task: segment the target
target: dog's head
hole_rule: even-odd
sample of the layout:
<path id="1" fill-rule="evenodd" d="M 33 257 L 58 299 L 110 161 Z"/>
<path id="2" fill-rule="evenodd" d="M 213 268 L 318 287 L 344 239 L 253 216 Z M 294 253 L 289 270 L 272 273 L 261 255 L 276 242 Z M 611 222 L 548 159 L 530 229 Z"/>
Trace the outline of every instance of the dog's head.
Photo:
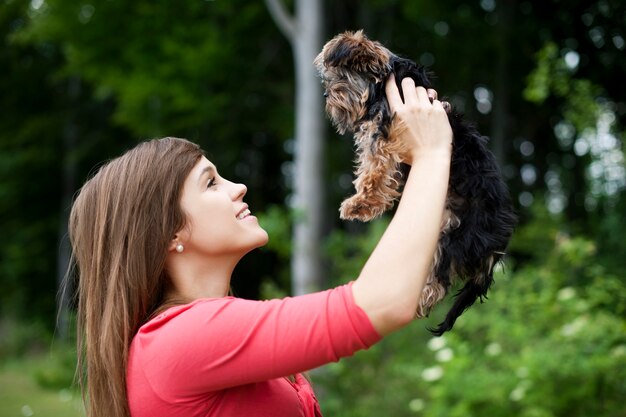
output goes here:
<path id="1" fill-rule="evenodd" d="M 379 91 L 384 91 L 383 82 L 390 73 L 392 68 L 390 60 L 394 55 L 380 43 L 367 38 L 362 30 L 355 32 L 345 32 L 328 41 L 314 61 L 314 64 L 322 80 L 325 91 L 327 112 L 340 133 L 354 130 L 358 121 L 362 120 L 368 110 L 367 106 L 368 100 L 375 89 Z"/>

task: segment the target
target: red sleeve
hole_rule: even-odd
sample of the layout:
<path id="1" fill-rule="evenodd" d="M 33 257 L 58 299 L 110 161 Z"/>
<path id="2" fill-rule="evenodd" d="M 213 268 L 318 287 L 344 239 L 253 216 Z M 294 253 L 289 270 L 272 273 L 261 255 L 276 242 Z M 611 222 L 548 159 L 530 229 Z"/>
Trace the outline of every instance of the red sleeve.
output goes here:
<path id="1" fill-rule="evenodd" d="M 350 283 L 331 290 L 297 297 L 266 301 L 253 301 L 229 297 L 220 299 L 203 299 L 188 305 L 170 309 L 142 327 L 134 340 L 135 349 L 139 349 L 144 374 L 158 393 L 171 392 L 173 386 L 179 395 L 195 395 L 239 385 L 267 380 L 305 371 L 353 354 L 355 351 L 369 347 L 380 339 L 365 312 L 355 304 Z"/>

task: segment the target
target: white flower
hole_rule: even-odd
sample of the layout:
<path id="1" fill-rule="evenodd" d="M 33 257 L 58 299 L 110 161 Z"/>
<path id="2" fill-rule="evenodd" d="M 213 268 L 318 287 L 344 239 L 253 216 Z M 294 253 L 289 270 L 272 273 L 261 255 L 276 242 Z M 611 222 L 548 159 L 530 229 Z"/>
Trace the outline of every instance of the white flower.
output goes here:
<path id="1" fill-rule="evenodd" d="M 557 299 L 560 301 L 566 301 L 571 299 L 575 297 L 576 296 L 576 292 L 574 288 L 570 287 L 563 287 L 557 294 Z"/>
<path id="2" fill-rule="evenodd" d="M 611 355 L 614 357 L 619 357 L 626 356 L 626 345 L 622 345 L 624 344 L 617 346 L 611 350 Z"/>
<path id="3" fill-rule="evenodd" d="M 67 402 L 71 401 L 73 397 L 71 391 L 67 389 L 61 389 L 58 393 L 59 401 L 63 402 Z"/>
<path id="4" fill-rule="evenodd" d="M 578 317 L 572 321 L 562 326 L 561 330 L 561 334 L 566 337 L 572 336 L 578 333 L 583 328 L 586 323 L 587 319 L 584 317 Z"/>
<path id="5" fill-rule="evenodd" d="M 519 378 L 524 378 L 528 377 L 529 373 L 528 368 L 525 367 L 521 367 L 517 369 L 516 374 L 518 377 Z"/>
<path id="6" fill-rule="evenodd" d="M 432 351 L 436 351 L 446 346 L 446 342 L 445 338 L 443 336 L 439 337 L 435 337 L 431 338 L 427 344 L 428 348 Z"/>
<path id="7" fill-rule="evenodd" d="M 419 398 L 415 398 L 409 402 L 409 409 L 414 412 L 418 412 L 422 411 L 425 407 L 425 403 L 423 399 Z"/>
<path id="8" fill-rule="evenodd" d="M 518 386 L 510 393 L 509 398 L 513 401 L 519 401 L 524 398 L 525 394 L 526 393 L 524 388 Z"/>
<path id="9" fill-rule="evenodd" d="M 493 342 L 492 341 L 485 349 L 485 353 L 489 356 L 495 356 L 499 355 L 502 351 L 501 345 L 499 343 Z"/>
<path id="10" fill-rule="evenodd" d="M 452 349 L 448 348 L 445 348 L 437 352 L 436 356 L 436 360 L 440 362 L 446 362 L 450 361 L 453 357 L 454 355 Z"/>
<path id="11" fill-rule="evenodd" d="M 442 370 L 444 369 L 439 366 L 432 366 L 434 367 L 427 368 L 423 371 L 421 375 L 424 380 L 430 382 L 435 381 L 439 379 L 443 376 L 444 371 Z"/>
<path id="12" fill-rule="evenodd" d="M 22 405 L 21 411 L 22 415 L 26 417 L 29 417 L 34 415 L 34 413 L 32 409 L 29 405 L 24 405 L 23 407 Z"/>
<path id="13" fill-rule="evenodd" d="M 589 304 L 587 301 L 583 300 L 578 300 L 578 301 L 575 305 L 576 312 L 583 313 L 589 310 Z"/>

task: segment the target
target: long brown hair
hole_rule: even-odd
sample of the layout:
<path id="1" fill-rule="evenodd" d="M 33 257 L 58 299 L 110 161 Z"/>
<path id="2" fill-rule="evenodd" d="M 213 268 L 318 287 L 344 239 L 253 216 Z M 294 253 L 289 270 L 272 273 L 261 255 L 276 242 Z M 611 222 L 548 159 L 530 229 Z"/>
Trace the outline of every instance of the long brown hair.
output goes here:
<path id="1" fill-rule="evenodd" d="M 72 247 L 72 255 L 78 274 L 78 310 L 77 314 L 78 350 L 78 376 L 89 417 L 129 417 L 126 385 L 126 369 L 130 342 L 139 328 L 162 303 L 169 280 L 165 267 L 168 246 L 174 236 L 185 224 L 185 216 L 180 206 L 180 199 L 184 180 L 203 154 L 198 146 L 186 140 L 168 137 L 142 143 L 119 157 L 102 166 L 94 176 L 84 184 L 72 207 L 69 223 L 69 234 Z"/>

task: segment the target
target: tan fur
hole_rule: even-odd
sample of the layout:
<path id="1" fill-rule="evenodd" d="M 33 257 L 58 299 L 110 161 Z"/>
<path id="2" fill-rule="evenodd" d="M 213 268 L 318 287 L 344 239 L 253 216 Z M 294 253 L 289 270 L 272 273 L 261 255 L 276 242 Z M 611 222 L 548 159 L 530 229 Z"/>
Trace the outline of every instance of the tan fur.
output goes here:
<path id="1" fill-rule="evenodd" d="M 381 215 L 392 207 L 395 201 L 400 195 L 399 188 L 401 184 L 400 165 L 407 151 L 397 139 L 397 132 L 402 128 L 396 121 L 392 122 L 389 140 L 372 141 L 370 125 L 375 126 L 379 122 L 375 119 L 360 126 L 361 130 L 355 137 L 357 148 L 357 164 L 355 172 L 356 177 L 353 183 L 357 193 L 343 202 L 340 208 L 340 215 L 341 219 L 368 221 Z"/>
<path id="2" fill-rule="evenodd" d="M 422 318 L 428 316 L 433 307 L 446 296 L 447 290 L 437 279 L 434 272 L 434 269 L 437 264 L 442 252 L 442 246 L 438 245 L 432 261 L 431 273 L 428 276 L 420 298 L 418 302 L 418 307 L 416 313 L 416 318 Z M 441 233 L 443 234 L 458 227 L 460 224 L 460 219 L 449 210 L 445 210 L 441 225 Z"/>

